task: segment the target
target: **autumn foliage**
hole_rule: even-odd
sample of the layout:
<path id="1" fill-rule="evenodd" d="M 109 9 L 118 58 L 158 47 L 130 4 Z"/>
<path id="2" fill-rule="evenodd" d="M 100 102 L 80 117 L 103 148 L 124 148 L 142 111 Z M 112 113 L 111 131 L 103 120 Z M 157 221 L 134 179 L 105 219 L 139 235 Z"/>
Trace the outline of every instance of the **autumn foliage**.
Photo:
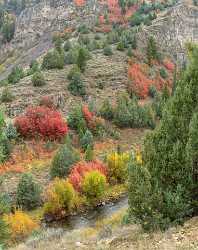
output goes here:
<path id="1" fill-rule="evenodd" d="M 69 176 L 69 182 L 73 185 L 74 189 L 78 191 L 79 192 L 81 191 L 82 183 L 83 180 L 85 176 L 85 174 L 91 171 L 96 170 L 100 172 L 102 174 L 106 176 L 107 176 L 107 169 L 105 165 L 101 162 L 97 160 L 93 160 L 95 161 L 87 162 L 81 162 L 74 165 Z"/>
<path id="2" fill-rule="evenodd" d="M 74 0 L 74 4 L 78 7 L 84 6 L 86 2 L 85 0 Z"/>
<path id="3" fill-rule="evenodd" d="M 13 214 L 4 215 L 3 220 L 8 224 L 11 234 L 11 239 L 13 240 L 17 240 L 22 239 L 25 237 L 26 237 L 31 234 L 34 230 L 39 229 L 39 225 L 29 217 L 30 216 L 20 210 L 16 210 Z"/>
<path id="4" fill-rule="evenodd" d="M 175 67 L 174 63 L 167 59 L 165 59 L 163 63 L 167 70 L 172 71 L 173 72 Z"/>
<path id="5" fill-rule="evenodd" d="M 37 107 L 29 107 L 25 112 L 25 114 L 20 116 L 16 118 L 14 124 L 17 129 L 17 130 L 23 137 L 27 137 L 34 138 L 35 136 L 39 136 L 45 139 L 59 139 L 66 135 L 68 131 L 67 123 L 64 121 L 60 113 L 59 112 L 44 106 L 39 106 Z"/>
<path id="6" fill-rule="evenodd" d="M 128 76 L 131 81 L 132 79 L 132 84 L 129 86 L 129 90 L 135 92 L 139 97 L 143 98 L 147 97 L 149 92 L 149 88 L 153 83 L 153 81 L 147 77 L 147 76 L 144 69 L 142 64 L 135 63 L 131 65 L 130 64 L 128 71 Z"/>

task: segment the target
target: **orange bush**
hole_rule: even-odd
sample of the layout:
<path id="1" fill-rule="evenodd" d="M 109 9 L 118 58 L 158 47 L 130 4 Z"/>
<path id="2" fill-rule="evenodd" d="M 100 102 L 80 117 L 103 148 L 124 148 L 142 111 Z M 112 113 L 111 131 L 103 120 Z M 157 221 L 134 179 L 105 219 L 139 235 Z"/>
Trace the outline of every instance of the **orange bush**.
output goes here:
<path id="1" fill-rule="evenodd" d="M 4 215 L 3 219 L 8 225 L 10 229 L 11 235 L 12 240 L 17 240 L 22 239 L 26 237 L 32 233 L 33 231 L 38 229 L 39 227 L 38 223 L 32 220 L 27 214 L 20 210 L 16 210 L 13 214 Z"/>
<path id="2" fill-rule="evenodd" d="M 153 81 L 147 77 L 146 73 L 145 75 L 144 65 L 135 63 L 133 63 L 133 64 L 129 66 L 128 72 L 128 76 L 131 81 L 132 79 L 132 83 L 129 87 L 129 90 L 135 92 L 139 97 L 144 98 L 148 96 L 149 92 L 149 88 L 153 83 Z"/>
<path id="3" fill-rule="evenodd" d="M 85 5 L 86 1 L 84 0 L 74 0 L 74 4 L 79 7 L 81 7 Z"/>
<path id="4" fill-rule="evenodd" d="M 87 162 L 81 162 L 74 165 L 69 176 L 69 181 L 78 192 L 82 191 L 81 190 L 82 182 L 84 178 L 85 174 L 91 171 L 96 170 L 100 172 L 102 174 L 106 176 L 107 176 L 107 169 L 105 165 L 101 162 L 97 160 L 93 160 L 95 161 Z"/>

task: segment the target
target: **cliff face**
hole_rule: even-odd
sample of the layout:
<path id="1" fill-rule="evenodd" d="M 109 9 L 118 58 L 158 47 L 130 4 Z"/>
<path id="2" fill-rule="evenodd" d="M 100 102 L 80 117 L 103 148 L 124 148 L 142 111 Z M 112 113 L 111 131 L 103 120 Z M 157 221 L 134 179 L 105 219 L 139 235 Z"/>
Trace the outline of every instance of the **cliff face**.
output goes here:
<path id="1" fill-rule="evenodd" d="M 142 46 L 146 46 L 145 41 L 147 41 L 148 36 L 153 35 L 158 43 L 160 49 L 169 54 L 180 64 L 184 62 L 186 57 L 185 44 L 187 42 L 198 42 L 198 8 L 186 2 L 182 1 L 175 6 L 169 9 L 160 16 L 153 22 L 151 26 L 144 27 L 142 31 L 139 35 L 139 40 Z"/>
<path id="2" fill-rule="evenodd" d="M 87 7 L 75 7 L 71 0 L 61 0 L 53 2 L 49 0 L 45 0 L 45 1 L 25 9 L 17 18 L 16 23 L 16 29 L 14 37 L 10 44 L 3 45 L 0 49 L 0 64 L 4 62 L 10 55 L 17 54 L 16 59 L 12 64 L 19 64 L 24 65 L 28 63 L 33 59 L 35 59 L 46 51 L 51 47 L 51 39 L 53 32 L 63 30 L 67 25 L 70 27 L 77 26 L 83 23 L 84 24 L 89 23 L 95 21 L 96 16 L 100 9 L 95 0 L 90 0 L 86 6 Z M 0 80 L 5 77 L 12 67 L 11 65 L 6 65 L 7 68 L 6 73 L 1 74 Z"/>

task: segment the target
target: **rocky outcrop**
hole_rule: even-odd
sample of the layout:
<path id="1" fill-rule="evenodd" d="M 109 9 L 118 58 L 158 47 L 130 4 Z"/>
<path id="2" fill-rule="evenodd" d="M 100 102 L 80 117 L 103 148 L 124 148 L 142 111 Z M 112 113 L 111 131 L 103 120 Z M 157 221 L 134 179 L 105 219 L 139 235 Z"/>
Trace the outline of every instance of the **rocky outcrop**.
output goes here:
<path id="1" fill-rule="evenodd" d="M 78 7 L 74 6 L 72 0 L 62 0 L 54 1 L 46 0 L 35 5 L 25 9 L 17 18 L 16 23 L 16 29 L 14 37 L 10 44 L 7 44 L 0 48 L 0 63 L 4 62 L 10 55 L 14 53 L 17 54 L 17 60 L 7 67 L 7 72 L 9 72 L 13 65 L 19 64 L 23 65 L 29 63 L 33 59 L 35 59 L 48 50 L 51 46 L 52 35 L 54 32 L 61 31 L 67 26 L 71 27 L 75 27 L 81 24 L 92 23 L 94 22 L 98 12 L 100 11 L 100 7 L 96 0 L 90 0 L 85 7 Z M 0 79 L 6 75 L 2 74 Z"/>
<path id="2" fill-rule="evenodd" d="M 169 54 L 173 57 L 176 62 L 182 63 L 185 61 L 186 55 L 185 46 L 186 42 L 198 42 L 198 8 L 186 2 L 182 1 L 175 6 L 169 9 L 163 13 L 153 22 L 151 26 L 144 27 L 142 31 L 139 35 L 139 40 L 141 45 L 145 47 L 148 36 L 154 36 L 159 45 L 160 49 Z"/>

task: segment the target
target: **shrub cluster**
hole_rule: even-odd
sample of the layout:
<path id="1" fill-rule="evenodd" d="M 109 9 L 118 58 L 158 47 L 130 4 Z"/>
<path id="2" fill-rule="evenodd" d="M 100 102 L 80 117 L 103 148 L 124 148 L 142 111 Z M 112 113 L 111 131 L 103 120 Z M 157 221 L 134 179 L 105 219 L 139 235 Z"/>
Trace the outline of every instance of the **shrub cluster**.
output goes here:
<path id="1" fill-rule="evenodd" d="M 73 166 L 71 170 L 71 172 L 68 178 L 70 183 L 72 183 L 73 187 L 79 192 L 82 191 L 82 182 L 84 178 L 86 173 L 89 172 L 97 170 L 98 171 L 103 175 L 107 176 L 107 169 L 105 165 L 101 162 L 97 160 L 93 160 L 95 161 L 85 162 L 80 162 Z"/>
<path id="2" fill-rule="evenodd" d="M 33 137 L 40 136 L 46 139 L 60 139 L 67 134 L 68 130 L 67 124 L 63 119 L 60 113 L 59 112 L 49 108 L 42 106 L 39 106 L 35 107 L 29 107 L 25 112 L 25 114 L 20 116 L 16 118 L 14 124 L 16 128 L 20 135 L 24 137 Z"/>
<path id="3" fill-rule="evenodd" d="M 152 110 L 149 106 L 140 106 L 138 103 L 136 98 L 130 99 L 126 96 L 120 96 L 117 101 L 117 103 L 114 108 L 108 101 L 104 102 L 99 112 L 105 118 L 113 121 L 117 126 L 122 127 L 140 128 L 141 127 L 149 127 L 153 128 L 155 126 L 154 117 Z"/>

